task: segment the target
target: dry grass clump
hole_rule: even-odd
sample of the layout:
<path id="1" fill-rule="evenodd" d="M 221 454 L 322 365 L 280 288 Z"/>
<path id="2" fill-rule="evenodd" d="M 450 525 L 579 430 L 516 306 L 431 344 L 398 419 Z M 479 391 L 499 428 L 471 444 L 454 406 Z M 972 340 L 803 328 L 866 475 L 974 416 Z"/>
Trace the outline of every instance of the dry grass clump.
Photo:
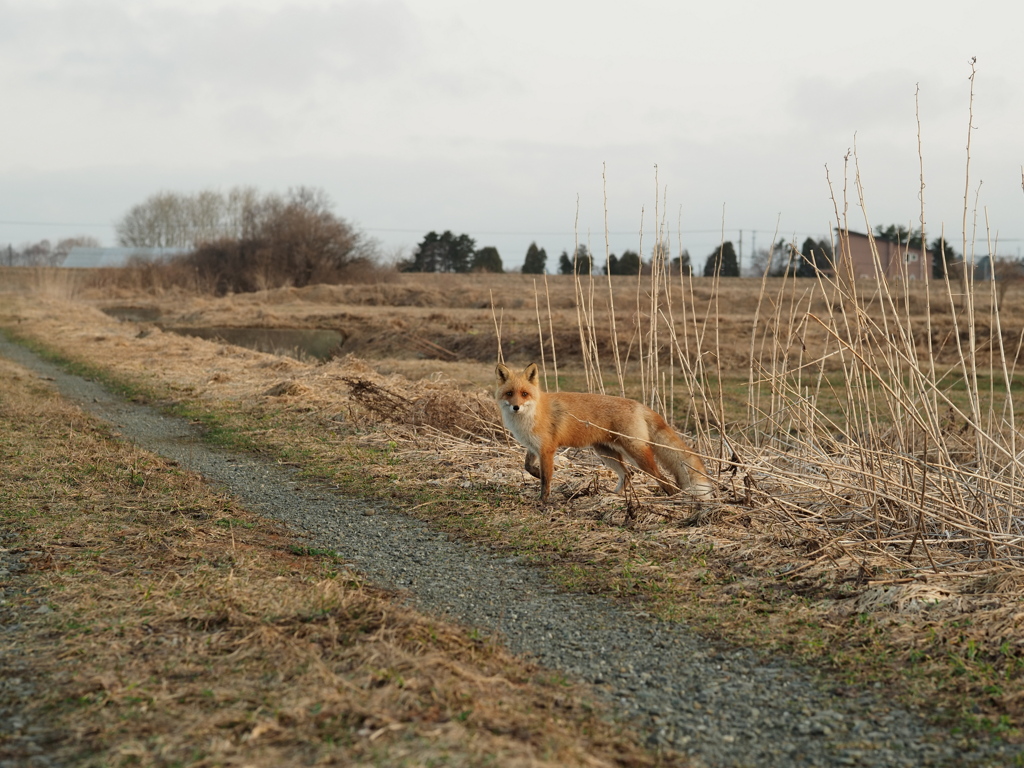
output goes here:
<path id="1" fill-rule="evenodd" d="M 405 379 L 398 387 L 394 382 L 390 387 L 366 377 L 347 377 L 342 380 L 349 388 L 349 397 L 356 403 L 381 418 L 414 426 L 425 426 L 475 442 L 482 438 L 497 439 L 503 432 L 493 400 L 484 396 L 465 393 L 447 383 L 432 381 L 411 382 Z"/>
<path id="2" fill-rule="evenodd" d="M 38 266 L 34 267 L 0 267 L 0 294 L 21 294 L 28 293 L 56 300 L 69 301 L 81 296 L 90 280 L 90 276 L 83 270 L 78 270 Z"/>
<path id="3" fill-rule="evenodd" d="M 311 551 L 283 531 L 158 458 L 113 440 L 78 410 L 68 406 L 16 366 L 0 361 L 0 502 L 5 510 L 5 529 L 32 568 L 8 586 L 4 611 L 25 627 L 8 635 L 0 658 L 15 658 L 14 650 L 32 648 L 17 671 L 35 690 L 5 687 L 0 706 L 46 726 L 31 741 L 16 733 L 0 739 L 0 758 L 27 759 L 31 745 L 43 740 L 50 757 L 80 765 L 390 765 L 441 762 L 451 765 L 652 765 L 628 734 L 601 721 L 573 686 L 545 683 L 544 671 L 522 663 L 461 627 L 423 617 L 399 605 L 392 596 L 361 583 L 332 553 Z"/>
<path id="4" fill-rule="evenodd" d="M 843 528 L 842 540 L 864 539 L 908 568 L 957 569 L 985 560 L 985 567 L 1024 562 L 1024 533 L 1017 511 L 1024 494 L 1024 470 L 1018 445 L 1022 445 L 1011 392 L 1018 385 L 1013 362 L 1016 352 L 1001 355 L 998 342 L 988 351 L 985 368 L 977 339 L 978 328 L 968 322 L 970 344 L 960 347 L 956 361 L 946 365 L 915 339 L 915 319 L 901 313 L 884 282 L 879 285 L 883 298 L 878 315 L 838 312 L 822 318 L 807 315 L 828 337 L 821 350 L 791 361 L 769 344 L 751 374 L 751 428 L 744 431 L 744 467 L 766 478 L 783 479 L 786 485 L 769 496 L 790 509 L 793 517 L 814 516 L 833 529 Z M 842 377 L 834 382 L 823 373 L 825 356 L 842 366 Z M 832 289 L 853 298 L 837 282 Z M 943 549 L 943 557 L 933 558 L 934 546 Z"/>

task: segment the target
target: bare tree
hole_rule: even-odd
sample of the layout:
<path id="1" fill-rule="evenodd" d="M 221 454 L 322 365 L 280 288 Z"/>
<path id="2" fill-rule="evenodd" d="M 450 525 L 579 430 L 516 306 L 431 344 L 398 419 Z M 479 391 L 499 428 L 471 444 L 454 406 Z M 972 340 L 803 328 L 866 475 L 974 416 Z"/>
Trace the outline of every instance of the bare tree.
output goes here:
<path id="1" fill-rule="evenodd" d="M 333 214 L 331 201 L 322 190 L 300 187 L 289 190 L 285 196 L 273 195 L 260 196 L 252 190 L 238 190 L 227 198 L 225 221 L 230 221 L 236 232 L 201 244 L 184 260 L 188 265 L 190 274 L 219 294 L 260 290 L 288 285 L 299 287 L 315 283 L 337 282 L 354 267 L 371 264 L 375 259 L 374 243 L 367 241 L 345 221 Z"/>
<path id="2" fill-rule="evenodd" d="M 47 266 L 51 265 L 52 253 L 52 245 L 48 239 L 44 239 L 36 243 L 23 246 L 21 250 L 21 262 L 26 265 L 31 266 Z"/>
<path id="3" fill-rule="evenodd" d="M 261 195 L 257 188 L 250 186 L 232 188 L 228 193 L 225 200 L 225 207 L 223 211 L 224 221 L 224 236 L 245 239 L 255 237 L 265 218 L 265 210 L 268 206 L 266 202 L 270 196 Z"/>
<path id="4" fill-rule="evenodd" d="M 267 200 L 274 196 L 262 197 L 254 188 L 235 188 L 226 195 L 214 190 L 205 190 L 192 195 L 164 192 L 154 194 L 141 203 L 132 207 L 115 225 L 118 244 L 127 247 L 170 247 L 193 248 L 205 242 L 211 242 L 224 237 L 243 237 L 253 232 L 258 225 L 258 211 L 265 207 Z"/>
<path id="5" fill-rule="evenodd" d="M 161 192 L 132 208 L 117 224 L 118 242 L 124 246 L 163 247 L 178 246 L 191 252 L 168 263 L 169 270 L 178 269 L 192 281 L 219 293 L 252 291 L 288 285 L 300 287 L 313 283 L 336 282 L 353 274 L 353 268 L 371 266 L 377 262 L 376 244 L 366 239 L 332 211 L 333 205 L 324 190 L 307 187 L 292 188 L 284 195 L 274 193 L 264 194 L 252 187 L 235 187 L 226 194 L 210 190 L 191 195 Z"/>
<path id="6" fill-rule="evenodd" d="M 224 227 L 226 219 L 226 201 L 223 195 L 212 190 L 205 190 L 187 199 L 187 224 L 193 243 L 200 243 L 216 239 L 225 235 Z"/>
<path id="7" fill-rule="evenodd" d="M 183 209 L 187 208 L 187 201 L 179 194 L 167 192 L 160 192 L 149 197 L 146 201 L 131 208 L 120 221 L 114 225 L 119 245 L 129 247 L 168 247 L 177 246 L 188 247 L 196 244 L 188 238 L 183 223 L 188 215 Z"/>
<path id="8" fill-rule="evenodd" d="M 100 243 L 95 237 L 83 235 L 60 239 L 55 245 L 47 238 L 34 243 L 27 243 L 17 248 L 10 245 L 0 247 L 0 263 L 9 266 L 61 266 L 73 247 L 99 247 Z"/>

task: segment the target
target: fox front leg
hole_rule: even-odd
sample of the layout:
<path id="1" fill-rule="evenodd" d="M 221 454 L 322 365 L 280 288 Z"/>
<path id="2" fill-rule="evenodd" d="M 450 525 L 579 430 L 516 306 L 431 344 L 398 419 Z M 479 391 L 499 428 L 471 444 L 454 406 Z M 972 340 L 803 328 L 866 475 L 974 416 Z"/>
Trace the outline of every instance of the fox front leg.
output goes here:
<path id="1" fill-rule="evenodd" d="M 550 487 L 550 481 L 553 470 L 553 455 L 549 465 L 547 473 L 545 473 L 543 460 L 531 451 L 526 452 L 524 468 L 532 476 L 541 480 L 541 494 L 540 499 L 542 504 L 546 504 Z"/>
<path id="2" fill-rule="evenodd" d="M 537 457 L 532 451 L 527 451 L 525 458 L 525 470 L 531 475 L 536 478 L 541 479 L 541 472 L 539 462 Z"/>
<path id="3" fill-rule="evenodd" d="M 542 450 L 538 457 L 540 465 L 540 472 L 539 477 L 541 481 L 541 491 L 540 500 L 542 504 L 547 504 L 550 491 L 550 487 L 554 468 L 554 458 L 555 448 L 548 450 Z"/>

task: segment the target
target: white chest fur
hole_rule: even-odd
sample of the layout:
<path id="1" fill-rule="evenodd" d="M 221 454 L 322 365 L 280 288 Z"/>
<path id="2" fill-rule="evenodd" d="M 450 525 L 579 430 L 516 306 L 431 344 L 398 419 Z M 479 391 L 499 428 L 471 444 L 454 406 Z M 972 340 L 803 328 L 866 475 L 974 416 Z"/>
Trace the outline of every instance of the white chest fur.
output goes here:
<path id="1" fill-rule="evenodd" d="M 499 400 L 504 425 L 518 442 L 532 452 L 537 453 L 539 449 L 539 441 L 534 432 L 535 420 L 534 405 L 530 403 L 521 405 L 518 411 L 513 411 L 511 406 L 507 401 Z"/>

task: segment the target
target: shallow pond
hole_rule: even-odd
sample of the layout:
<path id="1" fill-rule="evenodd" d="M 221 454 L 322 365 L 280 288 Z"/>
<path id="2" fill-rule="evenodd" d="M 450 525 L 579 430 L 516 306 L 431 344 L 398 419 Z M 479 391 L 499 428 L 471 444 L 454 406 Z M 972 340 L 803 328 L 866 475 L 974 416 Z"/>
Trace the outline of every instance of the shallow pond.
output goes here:
<path id="1" fill-rule="evenodd" d="M 162 327 L 163 331 L 246 347 L 257 351 L 274 354 L 291 356 L 296 358 L 311 357 L 321 360 L 327 360 L 336 355 L 346 338 L 335 330 L 312 329 L 260 328 L 216 327 Z"/>
<path id="2" fill-rule="evenodd" d="M 155 308 L 130 306 L 115 306 L 102 309 L 104 313 L 121 321 L 139 323 L 154 323 L 163 331 L 236 345 L 267 353 L 291 356 L 299 359 L 311 357 L 320 360 L 328 360 L 337 354 L 347 337 L 336 330 L 312 329 L 187 326 L 169 326 L 159 323 L 160 311 Z"/>

